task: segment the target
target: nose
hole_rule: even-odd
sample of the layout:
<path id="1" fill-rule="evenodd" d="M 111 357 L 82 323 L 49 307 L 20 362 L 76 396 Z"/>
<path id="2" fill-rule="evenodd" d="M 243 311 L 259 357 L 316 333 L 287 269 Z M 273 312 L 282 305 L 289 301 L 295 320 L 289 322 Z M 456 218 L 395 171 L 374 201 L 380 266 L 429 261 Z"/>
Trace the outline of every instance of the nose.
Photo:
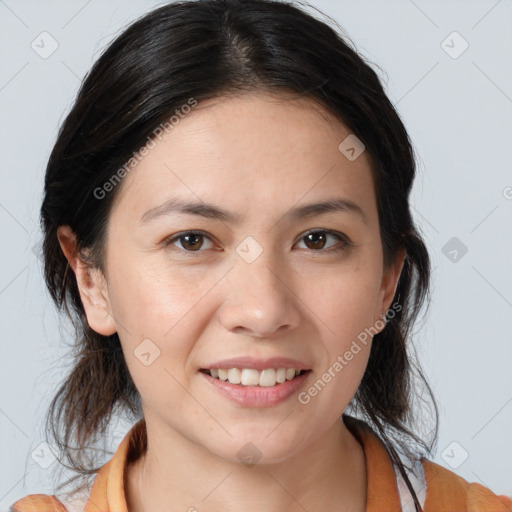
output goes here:
<path id="1" fill-rule="evenodd" d="M 269 256 L 265 256 L 265 251 L 254 262 L 248 263 L 241 258 L 235 258 L 234 268 L 230 271 L 224 284 L 224 300 L 220 310 L 220 321 L 225 329 L 238 334 L 244 334 L 254 337 L 264 338 L 282 334 L 298 326 L 300 319 L 300 312 L 298 308 L 300 301 L 295 291 L 291 272 L 286 272 L 282 265 L 277 267 L 275 261 Z"/>

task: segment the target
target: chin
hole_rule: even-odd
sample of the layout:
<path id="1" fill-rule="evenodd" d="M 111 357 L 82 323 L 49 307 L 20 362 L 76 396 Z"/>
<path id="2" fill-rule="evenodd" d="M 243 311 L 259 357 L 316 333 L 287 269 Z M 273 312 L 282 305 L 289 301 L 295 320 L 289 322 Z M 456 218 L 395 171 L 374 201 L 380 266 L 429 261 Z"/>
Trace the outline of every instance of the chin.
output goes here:
<path id="1" fill-rule="evenodd" d="M 246 465 L 251 468 L 254 464 L 261 465 L 277 464 L 286 461 L 295 456 L 300 449 L 299 443 L 288 437 L 285 444 L 279 437 L 273 440 L 264 438 L 268 433 L 252 437 L 245 435 L 240 438 L 235 437 L 228 442 L 229 446 L 222 447 L 225 449 L 220 450 L 218 445 L 211 450 L 214 454 L 228 462 L 234 464 Z"/>

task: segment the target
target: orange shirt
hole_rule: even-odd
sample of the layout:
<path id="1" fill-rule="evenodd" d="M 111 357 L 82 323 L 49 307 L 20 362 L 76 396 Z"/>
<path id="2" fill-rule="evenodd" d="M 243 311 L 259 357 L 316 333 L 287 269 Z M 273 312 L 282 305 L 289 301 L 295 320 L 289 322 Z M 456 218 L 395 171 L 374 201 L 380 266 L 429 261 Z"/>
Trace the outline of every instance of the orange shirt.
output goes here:
<path id="1" fill-rule="evenodd" d="M 512 512 L 512 499 L 505 496 L 497 496 L 488 489 L 477 483 L 469 483 L 461 477 L 437 464 L 427 460 L 421 460 L 426 484 L 426 498 L 424 502 L 424 512 Z M 373 432 L 356 425 L 349 428 L 361 444 L 365 455 L 367 471 L 367 512 L 400 512 L 401 508 L 396 476 L 392 463 L 383 444 Z M 128 432 L 110 461 L 100 468 L 93 483 L 84 512 L 128 512 L 124 491 L 124 472 L 127 461 L 136 458 L 137 446 L 143 424 L 142 419 Z M 27 496 L 15 502 L 11 508 L 11 512 L 70 512 L 55 496 L 36 494 Z"/>

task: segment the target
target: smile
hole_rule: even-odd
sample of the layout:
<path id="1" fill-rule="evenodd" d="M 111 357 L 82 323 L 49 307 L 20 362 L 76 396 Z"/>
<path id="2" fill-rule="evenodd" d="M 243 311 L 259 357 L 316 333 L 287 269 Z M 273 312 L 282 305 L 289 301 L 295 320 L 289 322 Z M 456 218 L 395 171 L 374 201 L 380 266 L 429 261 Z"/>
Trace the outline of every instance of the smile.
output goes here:
<path id="1" fill-rule="evenodd" d="M 291 368 L 277 368 L 279 369 L 270 368 L 259 371 L 255 369 L 247 368 L 230 368 L 228 369 L 216 368 L 210 369 L 201 369 L 200 371 L 207 374 L 216 379 L 223 381 L 227 381 L 232 384 L 237 384 L 243 386 L 249 386 L 272 387 L 294 379 L 309 370 L 303 370 Z"/>

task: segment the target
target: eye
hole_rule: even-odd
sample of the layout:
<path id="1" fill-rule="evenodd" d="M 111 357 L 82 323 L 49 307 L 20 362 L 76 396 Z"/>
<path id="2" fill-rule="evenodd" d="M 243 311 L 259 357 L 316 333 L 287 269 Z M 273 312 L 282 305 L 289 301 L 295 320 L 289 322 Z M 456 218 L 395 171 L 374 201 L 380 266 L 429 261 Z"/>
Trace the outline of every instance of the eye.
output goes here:
<path id="1" fill-rule="evenodd" d="M 203 232 L 201 231 L 189 231 L 180 233 L 166 240 L 164 243 L 166 247 L 172 245 L 174 245 L 175 241 L 180 242 L 181 248 L 187 252 L 201 252 L 199 249 L 203 244 L 204 239 L 212 240 Z"/>
<path id="2" fill-rule="evenodd" d="M 307 248 L 317 252 L 325 252 L 347 250 L 352 244 L 348 237 L 339 233 L 329 230 L 314 230 L 301 237 L 300 241 L 305 241 Z M 340 243 L 336 248 L 335 244 L 331 244 L 326 250 L 322 251 L 325 247 L 327 238 L 330 237 L 337 239 Z"/>
<path id="3" fill-rule="evenodd" d="M 322 229 L 309 232 L 300 239 L 300 242 L 305 241 L 307 250 L 308 248 L 315 252 L 334 252 L 343 250 L 347 250 L 353 245 L 346 235 L 329 230 Z M 177 249 L 180 249 L 188 253 L 201 252 L 201 248 L 204 248 L 204 241 L 207 240 L 211 245 L 205 249 L 213 248 L 213 244 L 211 239 L 205 232 L 199 231 L 186 231 L 173 236 L 164 241 L 164 246 L 175 246 L 178 242 L 181 247 L 177 246 Z M 326 248 L 326 242 L 329 237 L 338 240 L 338 246 L 332 244 Z"/>

